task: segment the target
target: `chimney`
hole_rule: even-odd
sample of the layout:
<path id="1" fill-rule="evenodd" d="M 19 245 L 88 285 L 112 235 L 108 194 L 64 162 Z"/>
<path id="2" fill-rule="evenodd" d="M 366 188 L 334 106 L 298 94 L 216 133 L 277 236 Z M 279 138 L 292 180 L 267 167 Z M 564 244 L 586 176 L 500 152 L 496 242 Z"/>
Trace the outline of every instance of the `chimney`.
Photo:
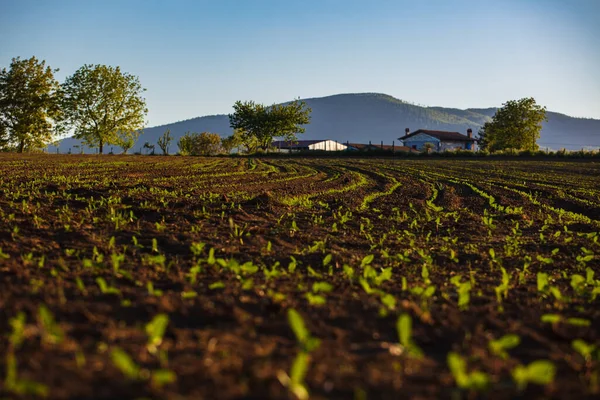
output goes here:
<path id="1" fill-rule="evenodd" d="M 405 131 L 405 135 L 408 135 L 410 133 L 410 129 L 408 128 L 406 128 Z"/>
<path id="2" fill-rule="evenodd" d="M 472 139 L 473 135 L 472 134 L 472 129 L 468 128 L 470 129 L 467 129 L 467 135 L 469 139 Z"/>

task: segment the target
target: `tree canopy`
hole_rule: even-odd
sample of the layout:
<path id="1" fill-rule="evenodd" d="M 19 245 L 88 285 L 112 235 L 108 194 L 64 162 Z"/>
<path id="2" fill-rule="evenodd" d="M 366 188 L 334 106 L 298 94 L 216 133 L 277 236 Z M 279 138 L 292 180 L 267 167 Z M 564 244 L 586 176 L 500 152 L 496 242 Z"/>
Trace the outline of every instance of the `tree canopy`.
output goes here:
<path id="1" fill-rule="evenodd" d="M 306 130 L 301 126 L 310 123 L 310 114 L 312 110 L 306 106 L 305 102 L 298 100 L 286 104 L 267 106 L 250 101 L 243 102 L 238 101 L 233 105 L 234 113 L 229 115 L 230 125 L 233 129 L 241 132 L 243 142 L 250 142 L 252 137 L 258 141 L 258 147 L 264 150 L 268 149 L 275 137 L 281 137 L 285 140 L 297 140 L 296 135 L 304 132 Z"/>
<path id="2" fill-rule="evenodd" d="M 193 133 L 187 132 L 182 136 L 181 136 L 177 143 L 180 155 L 214 155 L 220 153 L 222 149 L 221 144 L 221 138 L 219 134 L 206 132 L 198 133 Z"/>
<path id="3" fill-rule="evenodd" d="M 12 59 L 9 69 L 3 68 L 0 72 L 0 147 L 15 147 L 20 152 L 44 147 L 53 139 L 56 120 L 60 117 L 61 111 L 59 105 L 59 84 L 53 76 L 57 69 L 53 70 L 43 62 L 34 57 L 22 60 L 18 57 Z"/>
<path id="4" fill-rule="evenodd" d="M 537 139 L 539 139 L 542 126 L 542 122 L 547 120 L 546 115 L 546 108 L 537 104 L 534 98 L 522 98 L 524 99 L 507 101 L 502 107 L 498 109 L 490 122 L 486 122 L 479 132 L 480 139 L 479 143 L 482 149 L 492 151 L 508 149 L 531 150 L 533 151 L 538 150 Z"/>
<path id="5" fill-rule="evenodd" d="M 147 111 L 145 100 L 142 96 L 143 89 L 139 81 L 138 77 L 121 71 L 119 67 L 114 67 L 102 65 L 84 65 L 71 76 L 67 78 L 63 86 L 64 95 L 62 105 L 65 116 L 65 125 L 69 128 L 74 130 L 74 137 L 82 140 L 90 146 L 99 148 L 99 153 L 103 153 L 103 145 L 108 144 L 118 145 L 134 136 L 136 132 L 143 128 Z"/>

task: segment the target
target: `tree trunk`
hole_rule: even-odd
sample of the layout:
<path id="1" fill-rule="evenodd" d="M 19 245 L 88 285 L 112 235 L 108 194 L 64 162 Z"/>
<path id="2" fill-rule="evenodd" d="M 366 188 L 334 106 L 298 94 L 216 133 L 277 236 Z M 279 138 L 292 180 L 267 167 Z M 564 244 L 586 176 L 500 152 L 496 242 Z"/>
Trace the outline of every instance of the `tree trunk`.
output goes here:
<path id="1" fill-rule="evenodd" d="M 23 138 L 19 143 L 18 149 L 18 153 L 23 153 L 24 151 L 25 144 L 25 140 Z"/>
<path id="2" fill-rule="evenodd" d="M 100 141 L 99 144 L 99 154 L 103 154 L 103 141 Z"/>

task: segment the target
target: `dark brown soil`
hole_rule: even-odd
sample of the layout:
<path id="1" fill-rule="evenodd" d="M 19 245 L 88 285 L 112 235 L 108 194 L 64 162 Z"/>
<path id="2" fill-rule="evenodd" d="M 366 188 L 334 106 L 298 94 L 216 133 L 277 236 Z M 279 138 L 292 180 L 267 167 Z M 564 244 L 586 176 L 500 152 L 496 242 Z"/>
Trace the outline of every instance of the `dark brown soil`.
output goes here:
<path id="1" fill-rule="evenodd" d="M 339 159 L 273 159 L 109 156 L 0 156 L 0 355 L 0 398 L 33 398 L 31 381 L 43 386 L 51 399 L 200 398 L 295 399 L 295 395 L 283 384 L 301 348 L 288 322 L 289 309 L 297 310 L 320 345 L 311 352 L 304 384 L 312 399 L 593 398 L 600 395 L 600 353 L 596 349 L 586 361 L 571 345 L 577 339 L 600 346 L 600 205 L 600 163 L 490 161 Z M 537 360 L 551 360 L 557 372 L 548 385 L 531 383 L 519 391 L 510 371 Z M 446 361 L 450 351 L 462 356 L 469 371 L 482 371 L 490 380 L 486 389 L 460 388 Z M 416 358 L 399 340 L 396 323 L 401 313 L 410 315 L 413 325 L 412 339 L 424 354 Z M 159 313 L 168 316 L 167 330 L 155 353 L 149 345 L 145 326 Z M 489 342 L 508 334 L 517 334 L 521 342 L 503 357 L 490 351 Z M 450 280 L 457 275 L 473 284 L 468 305 L 459 309 L 457 287 Z M 119 349 L 128 354 L 140 371 L 128 378 L 112 357 Z M 159 384 L 156 370 L 172 371 L 172 383 Z M 549 286 L 538 292 L 538 273 L 548 274 Z M 48 323 L 39 313 L 45 306 L 56 322 Z M 497 292 L 503 281 L 503 268 L 508 279 L 505 296 Z M 436 291 L 429 299 L 418 293 L 431 285 Z M 575 273 L 587 279 L 579 286 L 571 284 Z M 21 334 L 15 321 L 21 312 L 25 319 Z M 560 315 L 555 323 L 541 321 L 548 314 Z M 331 290 L 320 292 L 314 289 L 327 283 Z M 52 340 L 52 332 L 60 332 L 63 339 Z M 16 360 L 16 379 L 11 367 L 10 360 Z"/>

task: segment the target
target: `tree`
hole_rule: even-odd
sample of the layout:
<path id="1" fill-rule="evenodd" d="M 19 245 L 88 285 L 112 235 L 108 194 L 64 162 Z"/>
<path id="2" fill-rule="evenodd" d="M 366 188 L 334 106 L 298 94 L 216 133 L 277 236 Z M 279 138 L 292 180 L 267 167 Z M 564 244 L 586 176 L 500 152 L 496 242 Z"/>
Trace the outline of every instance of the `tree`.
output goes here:
<path id="1" fill-rule="evenodd" d="M 179 154 L 184 155 L 190 155 L 192 154 L 193 146 L 193 138 L 191 133 L 190 132 L 186 132 L 183 136 L 180 137 L 177 143 L 177 145 L 179 149 Z"/>
<path id="2" fill-rule="evenodd" d="M 157 140 L 158 145 L 161 149 L 163 151 L 163 155 L 168 155 L 169 146 L 172 140 L 172 138 L 170 135 L 170 131 L 168 128 L 161 137 Z"/>
<path id="3" fill-rule="evenodd" d="M 217 154 L 222 151 L 221 144 L 221 138 L 219 134 L 206 132 L 198 133 L 192 133 L 188 132 L 179 139 L 178 144 L 180 155 L 212 155 Z"/>
<path id="4" fill-rule="evenodd" d="M 423 150 L 428 154 L 430 154 L 433 150 L 435 147 L 436 146 L 432 143 L 428 142 L 423 144 Z"/>
<path id="5" fill-rule="evenodd" d="M 123 149 L 123 154 L 126 154 L 135 144 L 139 136 L 140 132 L 138 131 L 131 132 L 119 132 L 117 135 L 117 139 L 116 144 Z"/>
<path id="6" fill-rule="evenodd" d="M 257 139 L 259 148 L 266 150 L 270 147 L 274 137 L 281 137 L 285 140 L 293 141 L 297 139 L 296 135 L 304 132 L 305 130 L 301 125 L 310 123 L 310 113 L 312 110 L 306 106 L 305 102 L 298 99 L 287 104 L 267 106 L 250 101 L 243 102 L 238 101 L 233 105 L 234 113 L 229 115 L 230 125 L 233 129 L 238 129 L 242 131 L 243 138 L 246 142 L 251 137 Z"/>
<path id="7" fill-rule="evenodd" d="M 543 121 L 547 121 L 546 114 L 546 108 L 536 104 L 535 98 L 524 98 L 519 100 L 512 100 L 503 104 L 503 107 L 498 109 L 490 122 L 486 122 L 483 127 L 479 130 L 479 145 L 483 150 L 494 151 L 508 149 L 533 150 L 531 151 L 539 150 L 536 141 L 539 139 Z"/>
<path id="8" fill-rule="evenodd" d="M 239 130 L 235 130 L 233 134 L 227 137 L 221 139 L 221 146 L 224 152 L 228 153 L 229 155 L 233 149 L 237 147 L 239 151 L 239 147 L 243 144 L 243 141 L 241 133 Z"/>
<path id="9" fill-rule="evenodd" d="M 53 70 L 43 62 L 34 57 L 22 60 L 18 57 L 12 59 L 9 69 L 3 68 L 0 72 L 0 147 L 15 146 L 18 152 L 44 147 L 51 142 L 55 133 L 56 120 L 60 118 L 61 112 L 59 105 L 60 89 L 59 82 L 54 78 L 54 74 L 58 69 Z"/>
<path id="10" fill-rule="evenodd" d="M 147 148 L 146 154 L 148 154 L 148 151 L 152 150 L 151 151 L 151 155 L 154 155 L 155 145 L 148 143 L 150 142 L 145 142 L 143 146 L 146 150 Z"/>
<path id="11" fill-rule="evenodd" d="M 105 144 L 119 144 L 119 134 L 138 131 L 143 128 L 145 118 L 147 111 L 145 100 L 142 96 L 143 89 L 137 77 L 121 71 L 119 67 L 114 67 L 102 65 L 84 65 L 71 76 L 67 78 L 63 88 L 64 95 L 62 104 L 65 115 L 65 125 L 73 129 L 75 138 L 81 139 L 90 146 L 98 147 L 101 155 Z"/>
<path id="12" fill-rule="evenodd" d="M 195 155 L 214 155 L 219 153 L 222 151 L 221 142 L 221 137 L 218 133 L 201 132 L 195 139 L 192 153 Z"/>

